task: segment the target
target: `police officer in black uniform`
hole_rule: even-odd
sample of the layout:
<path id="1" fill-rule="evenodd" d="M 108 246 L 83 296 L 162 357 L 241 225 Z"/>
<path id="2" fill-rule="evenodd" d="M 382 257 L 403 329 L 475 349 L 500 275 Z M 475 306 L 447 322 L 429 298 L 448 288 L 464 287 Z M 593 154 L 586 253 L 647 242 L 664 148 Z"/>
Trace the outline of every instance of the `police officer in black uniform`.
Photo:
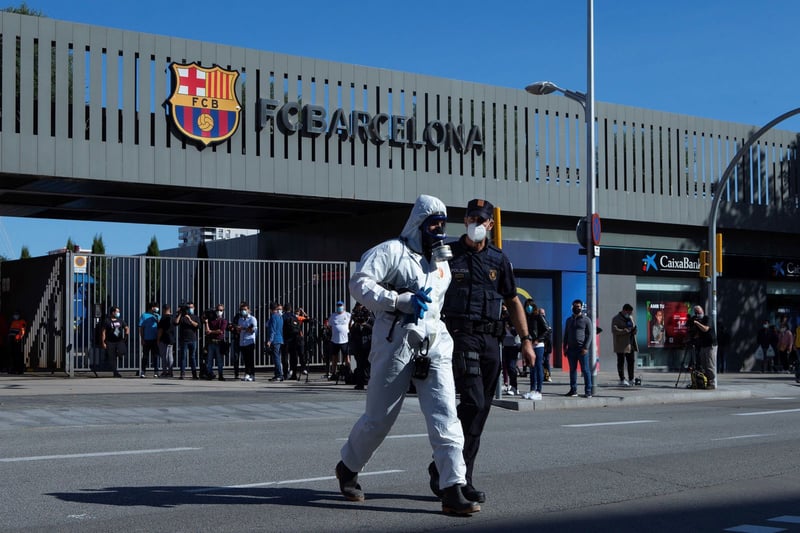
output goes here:
<path id="1" fill-rule="evenodd" d="M 467 468 L 466 477 L 467 485 L 463 487 L 464 497 L 472 501 L 484 503 L 486 494 L 475 489 L 472 483 L 474 464 L 480 445 L 480 440 L 489 412 L 498 382 L 501 365 L 500 340 L 504 333 L 501 311 L 502 303 L 506 304 L 510 319 L 522 341 L 521 351 L 525 361 L 532 367 L 535 360 L 532 339 L 529 335 L 523 307 L 516 293 L 516 282 L 510 261 L 500 249 L 488 242 L 487 235 L 494 225 L 492 204 L 486 200 L 474 199 L 469 202 L 464 220 L 468 233 L 450 245 L 454 256 L 449 262 L 452 275 L 452 280 L 445 297 L 443 312 L 445 323 L 454 340 L 453 363 L 456 389 L 460 396 L 458 415 L 462 425 L 465 441 L 463 453 Z M 438 475 L 435 464 L 430 463 L 431 490 L 438 495 Z"/>

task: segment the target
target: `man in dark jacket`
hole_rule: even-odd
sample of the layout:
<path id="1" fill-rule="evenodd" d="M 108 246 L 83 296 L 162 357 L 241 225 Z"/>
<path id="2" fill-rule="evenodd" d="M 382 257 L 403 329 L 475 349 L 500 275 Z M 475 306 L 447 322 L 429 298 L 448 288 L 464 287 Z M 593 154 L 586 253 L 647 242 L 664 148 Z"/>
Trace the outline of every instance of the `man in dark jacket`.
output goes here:
<path id="1" fill-rule="evenodd" d="M 566 395 L 570 397 L 577 396 L 577 366 L 579 362 L 584 379 L 585 397 L 592 398 L 592 370 L 590 366 L 590 354 L 592 343 L 594 339 L 594 329 L 591 319 L 582 313 L 583 303 L 579 298 L 572 302 L 572 315 L 566 321 L 563 341 L 569 365 L 570 388 Z"/>
<path id="2" fill-rule="evenodd" d="M 702 371 L 705 375 L 707 379 L 706 389 L 714 389 L 716 384 L 715 379 L 716 337 L 714 329 L 709 317 L 705 315 L 702 307 L 697 304 L 694 308 L 694 316 L 690 318 L 689 325 L 690 337 L 692 338 L 698 351 L 697 370 Z"/>

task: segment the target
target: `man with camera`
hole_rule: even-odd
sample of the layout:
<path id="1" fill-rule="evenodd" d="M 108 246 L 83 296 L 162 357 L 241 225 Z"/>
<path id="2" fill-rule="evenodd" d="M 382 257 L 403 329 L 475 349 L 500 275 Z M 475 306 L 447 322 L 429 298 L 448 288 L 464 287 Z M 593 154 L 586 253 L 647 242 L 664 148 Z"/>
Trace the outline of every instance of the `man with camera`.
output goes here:
<path id="1" fill-rule="evenodd" d="M 224 304 L 217 304 L 216 309 L 204 316 L 204 325 L 207 351 L 206 368 L 206 379 L 212 380 L 216 377 L 213 372 L 214 362 L 216 361 L 218 372 L 217 374 L 219 381 L 226 381 L 223 375 L 224 355 L 227 350 L 225 338 L 225 333 L 227 329 L 228 323 L 224 316 Z"/>
<path id="2" fill-rule="evenodd" d="M 179 311 L 174 321 L 175 324 L 178 328 L 178 337 L 180 345 L 180 375 L 179 379 L 184 379 L 188 357 L 192 373 L 192 379 L 196 380 L 199 379 L 197 373 L 198 362 L 197 347 L 199 323 L 194 316 L 195 308 L 193 302 L 187 302 L 179 307 Z"/>
<path id="3" fill-rule="evenodd" d="M 709 317 L 705 315 L 702 306 L 696 305 L 694 308 L 694 316 L 689 319 L 689 340 L 693 343 L 697 350 L 697 370 L 703 372 L 707 379 L 706 389 L 714 389 L 716 384 L 715 377 L 715 364 L 717 344 L 715 332 Z"/>

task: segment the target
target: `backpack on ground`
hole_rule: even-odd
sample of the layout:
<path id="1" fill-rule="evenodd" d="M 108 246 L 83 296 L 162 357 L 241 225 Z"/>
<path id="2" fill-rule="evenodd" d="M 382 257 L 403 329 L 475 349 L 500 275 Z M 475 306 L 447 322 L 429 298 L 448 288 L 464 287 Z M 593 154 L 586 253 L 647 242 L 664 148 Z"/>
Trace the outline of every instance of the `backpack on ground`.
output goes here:
<path id="1" fill-rule="evenodd" d="M 691 383 L 690 388 L 693 389 L 703 389 L 703 390 L 708 388 L 708 380 L 705 374 L 701 371 L 693 370 L 690 375 Z"/>

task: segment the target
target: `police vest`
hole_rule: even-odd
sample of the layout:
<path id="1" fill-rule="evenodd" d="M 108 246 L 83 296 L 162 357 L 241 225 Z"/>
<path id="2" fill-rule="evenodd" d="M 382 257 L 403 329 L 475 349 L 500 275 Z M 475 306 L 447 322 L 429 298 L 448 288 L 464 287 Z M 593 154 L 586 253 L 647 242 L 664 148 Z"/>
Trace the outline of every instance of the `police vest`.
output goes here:
<path id="1" fill-rule="evenodd" d="M 489 243 L 481 252 L 475 252 L 467 247 L 461 240 L 450 245 L 454 256 L 449 262 L 452 275 L 452 281 L 446 293 L 443 314 L 449 319 L 457 318 L 475 321 L 496 321 L 500 319 L 503 298 L 498 290 L 500 278 L 504 273 L 504 257 L 501 250 Z"/>

